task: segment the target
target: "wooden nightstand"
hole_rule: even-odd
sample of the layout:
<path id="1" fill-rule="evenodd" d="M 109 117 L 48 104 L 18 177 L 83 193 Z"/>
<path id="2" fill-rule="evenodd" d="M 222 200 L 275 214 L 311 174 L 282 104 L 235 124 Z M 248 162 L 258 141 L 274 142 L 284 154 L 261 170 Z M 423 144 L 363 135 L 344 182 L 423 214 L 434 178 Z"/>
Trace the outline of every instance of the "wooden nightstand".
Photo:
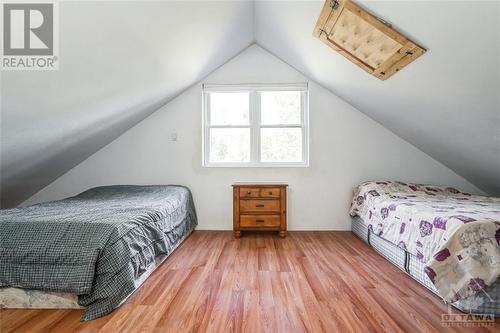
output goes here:
<path id="1" fill-rule="evenodd" d="M 233 186 L 233 227 L 234 237 L 239 238 L 242 230 L 274 230 L 279 231 L 279 237 L 286 237 L 287 221 L 287 184 L 279 183 L 235 183 Z"/>

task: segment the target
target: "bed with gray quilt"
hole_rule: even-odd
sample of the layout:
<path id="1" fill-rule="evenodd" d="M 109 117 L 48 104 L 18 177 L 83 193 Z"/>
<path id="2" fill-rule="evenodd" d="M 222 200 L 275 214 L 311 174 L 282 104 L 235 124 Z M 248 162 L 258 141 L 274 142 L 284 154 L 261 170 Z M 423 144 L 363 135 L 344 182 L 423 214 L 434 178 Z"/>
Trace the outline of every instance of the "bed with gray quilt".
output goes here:
<path id="1" fill-rule="evenodd" d="M 13 300 L 21 294 L 43 299 L 41 295 L 56 296 L 61 304 L 68 304 L 68 295 L 73 295 L 80 306 L 86 308 L 81 320 L 91 320 L 107 314 L 124 302 L 138 287 L 157 265 L 177 247 L 198 224 L 191 192 L 186 187 L 170 185 L 166 186 L 154 185 L 146 186 L 120 185 L 93 188 L 71 198 L 24 207 L 0 210 L 0 307 L 12 307 Z"/>

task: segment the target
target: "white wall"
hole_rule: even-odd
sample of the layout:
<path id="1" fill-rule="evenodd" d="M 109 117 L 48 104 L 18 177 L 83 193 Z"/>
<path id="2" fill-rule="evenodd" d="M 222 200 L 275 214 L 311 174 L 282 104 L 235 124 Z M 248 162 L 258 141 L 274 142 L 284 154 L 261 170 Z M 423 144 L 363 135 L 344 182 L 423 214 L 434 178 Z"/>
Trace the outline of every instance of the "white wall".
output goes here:
<path id="1" fill-rule="evenodd" d="M 93 186 L 108 184 L 183 184 L 189 186 L 193 192 L 199 218 L 199 229 L 232 229 L 232 200 L 231 183 L 235 181 L 277 181 L 289 183 L 289 228 L 293 230 L 347 230 L 351 228 L 348 210 L 352 190 L 359 182 L 369 180 L 391 179 L 452 185 L 471 191 L 479 191 L 475 187 L 453 172 L 395 135 L 317 84 L 311 81 L 257 45 L 253 45 L 241 54 L 208 76 L 203 82 L 210 83 L 277 83 L 310 82 L 310 168 L 202 168 L 201 163 L 201 83 L 192 87 L 28 200 L 25 204 L 57 199 L 75 194 Z M 178 133 L 178 142 L 169 141 L 172 132 Z"/>

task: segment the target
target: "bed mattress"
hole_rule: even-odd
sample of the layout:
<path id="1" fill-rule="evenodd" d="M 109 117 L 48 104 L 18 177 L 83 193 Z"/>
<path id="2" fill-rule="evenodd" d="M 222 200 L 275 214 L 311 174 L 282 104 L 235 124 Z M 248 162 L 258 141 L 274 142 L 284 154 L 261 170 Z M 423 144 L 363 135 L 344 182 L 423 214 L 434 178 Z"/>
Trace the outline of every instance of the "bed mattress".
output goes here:
<path id="1" fill-rule="evenodd" d="M 359 216 L 365 221 L 373 233 L 387 240 L 416 257 L 425 267 L 425 272 L 442 298 L 449 302 L 453 302 L 475 294 L 496 282 L 500 273 L 500 198 L 472 195 L 450 187 L 383 181 L 362 183 L 354 193 L 351 209 L 351 216 Z"/>
<path id="2" fill-rule="evenodd" d="M 0 211 L 0 286 L 78 295 L 78 304 L 86 308 L 82 320 L 89 320 L 105 315 L 121 304 L 137 287 L 143 276 L 147 276 L 158 255 L 168 255 L 193 229 L 198 223 L 190 190 L 181 186 L 131 186 L 123 185 L 100 187 L 88 190 L 72 198 L 25 207 Z"/>
<path id="3" fill-rule="evenodd" d="M 439 296 L 434 285 L 425 273 L 425 265 L 416 257 L 392 243 L 373 233 L 365 222 L 357 216 L 352 219 L 352 232 L 368 244 L 386 259 L 405 272 L 418 282 L 435 294 Z M 500 283 L 498 280 L 490 286 L 485 288 L 484 291 L 460 300 L 450 303 L 454 307 L 466 313 L 479 314 L 486 314 L 500 317 Z"/>

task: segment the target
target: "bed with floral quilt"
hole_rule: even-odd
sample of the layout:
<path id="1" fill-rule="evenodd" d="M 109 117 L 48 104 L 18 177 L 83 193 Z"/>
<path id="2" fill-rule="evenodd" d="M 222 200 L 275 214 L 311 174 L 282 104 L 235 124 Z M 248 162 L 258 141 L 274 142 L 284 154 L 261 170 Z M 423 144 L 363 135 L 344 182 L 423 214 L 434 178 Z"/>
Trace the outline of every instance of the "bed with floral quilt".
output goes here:
<path id="1" fill-rule="evenodd" d="M 438 295 L 446 302 L 466 312 L 500 315 L 500 283 L 498 279 L 500 272 L 500 198 L 489 197 L 470 194 L 451 187 L 388 181 L 366 182 L 357 187 L 354 193 L 349 214 L 353 217 L 353 231 L 361 237 L 387 258 Z"/>

